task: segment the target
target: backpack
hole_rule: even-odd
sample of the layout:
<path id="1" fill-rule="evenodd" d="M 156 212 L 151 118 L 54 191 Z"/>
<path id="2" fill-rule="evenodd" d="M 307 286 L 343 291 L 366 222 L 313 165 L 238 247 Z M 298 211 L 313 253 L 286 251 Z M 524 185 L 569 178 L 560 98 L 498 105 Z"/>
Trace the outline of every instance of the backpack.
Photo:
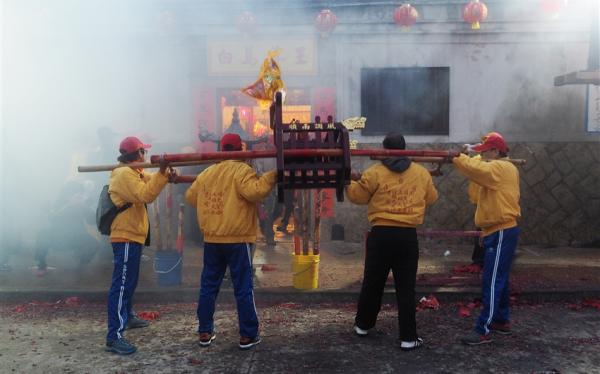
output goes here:
<path id="1" fill-rule="evenodd" d="M 111 231 L 111 227 L 112 223 L 117 215 L 130 207 L 133 203 L 127 203 L 119 208 L 112 201 L 108 192 L 109 185 L 105 185 L 102 190 L 100 194 L 98 203 L 96 211 L 96 224 L 99 231 L 102 235 L 110 235 Z"/>

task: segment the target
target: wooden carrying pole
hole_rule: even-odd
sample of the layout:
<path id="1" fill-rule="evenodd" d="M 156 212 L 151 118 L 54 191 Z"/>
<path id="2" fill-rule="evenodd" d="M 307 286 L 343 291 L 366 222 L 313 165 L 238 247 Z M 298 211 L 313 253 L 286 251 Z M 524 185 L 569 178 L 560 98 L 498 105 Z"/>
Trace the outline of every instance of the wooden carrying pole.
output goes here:
<path id="1" fill-rule="evenodd" d="M 312 200 L 311 197 L 311 190 L 303 190 L 299 193 L 303 195 L 302 202 L 302 221 L 301 225 L 302 229 L 302 249 L 303 255 L 309 255 L 309 248 L 310 234 L 309 230 L 310 218 L 310 205 Z"/>
<path id="2" fill-rule="evenodd" d="M 191 153 L 185 154 L 167 154 L 165 157 L 171 167 L 189 166 L 214 163 L 222 160 L 233 159 L 276 158 L 276 151 L 227 151 L 225 152 Z M 408 156 L 413 162 L 434 163 L 450 163 L 452 158 L 457 156 L 457 152 L 444 151 L 422 150 L 399 150 L 377 149 L 365 149 L 361 150 L 350 150 L 351 156 L 360 157 L 369 157 L 372 159 L 382 159 L 390 157 Z M 156 168 L 160 167 L 159 162 L 160 156 L 152 155 L 150 163 L 139 163 L 83 166 L 78 166 L 78 172 L 90 172 L 111 171 L 120 167 L 147 168 Z M 338 149 L 288 149 L 284 151 L 285 157 L 333 157 L 342 155 L 342 150 Z M 517 165 L 523 165 L 527 161 L 523 159 L 512 159 L 508 158 L 507 161 Z"/>
<path id="3" fill-rule="evenodd" d="M 316 190 L 315 207 L 314 233 L 313 242 L 313 255 L 320 255 L 320 227 L 322 199 L 322 189 Z"/>
<path id="4" fill-rule="evenodd" d="M 90 172 L 111 171 L 117 168 L 122 167 L 130 167 L 140 169 L 154 168 L 158 168 L 161 166 L 157 163 L 148 162 L 146 163 L 140 163 L 118 164 L 101 165 L 87 166 L 78 166 L 78 172 Z M 173 162 L 169 163 L 169 166 L 173 167 L 190 166 L 204 164 L 210 164 L 214 161 L 189 161 L 187 162 Z"/>
<path id="5" fill-rule="evenodd" d="M 277 154 L 275 150 L 263 150 L 259 151 L 229 151 L 198 153 L 174 154 L 166 154 L 162 156 L 167 161 L 171 163 L 178 162 L 200 161 L 236 159 L 275 158 Z M 356 157 L 376 157 L 380 156 L 391 157 L 409 156 L 449 158 L 458 156 L 458 152 L 450 151 L 422 150 L 371 149 L 350 150 L 350 155 Z M 343 156 L 343 149 L 338 149 L 319 148 L 317 149 L 286 149 L 283 151 L 284 157 L 339 157 Z M 154 154 L 151 158 L 151 164 L 158 164 L 161 156 Z"/>
<path id="6" fill-rule="evenodd" d="M 452 162 L 451 158 L 443 157 L 428 157 L 412 156 L 407 157 L 413 162 L 428 163 L 450 163 Z M 526 164 L 526 159 L 517 159 L 505 158 L 501 160 L 510 162 L 516 165 L 522 165 Z M 370 158 L 373 160 L 383 160 L 389 157 L 383 156 L 371 156 Z"/>

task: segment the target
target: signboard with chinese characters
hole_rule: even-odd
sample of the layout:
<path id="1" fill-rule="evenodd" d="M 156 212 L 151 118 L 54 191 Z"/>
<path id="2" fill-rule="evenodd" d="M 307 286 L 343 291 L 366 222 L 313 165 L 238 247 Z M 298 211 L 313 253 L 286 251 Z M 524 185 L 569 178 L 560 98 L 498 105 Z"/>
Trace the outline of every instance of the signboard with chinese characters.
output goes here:
<path id="1" fill-rule="evenodd" d="M 316 74 L 317 61 L 315 40 L 311 38 L 295 39 L 260 40 L 220 39 L 215 38 L 207 40 L 208 75 L 248 75 L 253 76 L 258 74 L 263 61 L 267 56 L 268 51 L 280 49 L 281 53 L 276 59 L 280 66 L 284 79 L 286 75 L 312 75 Z"/>
<path id="2" fill-rule="evenodd" d="M 586 126 L 588 132 L 600 132 L 600 86 L 589 84 L 587 91 L 586 120 Z"/>

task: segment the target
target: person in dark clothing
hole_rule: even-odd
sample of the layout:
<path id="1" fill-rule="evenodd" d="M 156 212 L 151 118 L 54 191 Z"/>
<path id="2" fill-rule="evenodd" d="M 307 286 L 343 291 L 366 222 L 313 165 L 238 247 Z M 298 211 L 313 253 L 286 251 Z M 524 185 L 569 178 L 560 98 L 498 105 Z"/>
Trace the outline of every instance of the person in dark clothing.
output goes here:
<path id="1" fill-rule="evenodd" d="M 37 276 L 44 276 L 47 271 L 47 256 L 50 249 L 63 250 L 70 250 L 78 261 L 80 267 L 88 264 L 101 247 L 101 243 L 90 232 L 89 228 L 93 228 L 95 224 L 95 216 L 88 202 L 83 185 L 75 181 L 69 181 L 63 187 L 47 218 L 47 222 L 36 235 L 34 251 L 34 256 L 37 263 Z"/>
<path id="2" fill-rule="evenodd" d="M 275 192 L 273 191 L 258 205 L 259 222 L 259 226 L 261 233 L 265 239 L 266 244 L 271 247 L 276 245 L 275 234 L 273 228 L 273 224 L 275 217 L 271 214 L 269 212 L 273 211 L 278 204 Z"/>
<path id="3" fill-rule="evenodd" d="M 276 202 L 274 205 L 272 216 L 272 221 L 276 220 L 281 216 L 283 211 L 283 216 L 280 223 L 277 227 L 277 231 L 283 232 L 287 232 L 287 228 L 289 221 L 294 209 L 294 191 L 290 191 L 284 194 L 284 202 L 283 204 Z"/>
<path id="4" fill-rule="evenodd" d="M 380 310 L 383 291 L 390 269 L 393 273 L 398 309 L 400 348 L 405 351 L 417 349 L 423 345 L 423 340 L 417 335 L 415 315 L 415 288 L 419 254 L 416 226 L 422 224 L 426 207 L 437 200 L 438 194 L 433 184 L 430 173 L 424 167 L 412 162 L 408 157 L 395 157 L 382 160 L 369 168 L 361 175 L 353 171 L 351 184 L 346 188 L 346 193 L 350 201 L 359 204 L 368 204 L 368 218 L 372 227 L 367 239 L 363 282 L 359 298 L 354 330 L 357 335 L 366 337 L 369 329 L 374 327 Z M 384 149 L 405 149 L 405 140 L 401 134 L 388 134 L 383 142 Z"/>

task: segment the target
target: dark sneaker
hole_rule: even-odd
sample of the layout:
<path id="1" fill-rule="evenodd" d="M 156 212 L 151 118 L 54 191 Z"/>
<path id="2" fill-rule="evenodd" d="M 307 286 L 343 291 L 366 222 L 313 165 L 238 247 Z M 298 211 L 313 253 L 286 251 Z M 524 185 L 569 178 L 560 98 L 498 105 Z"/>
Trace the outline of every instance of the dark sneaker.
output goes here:
<path id="1" fill-rule="evenodd" d="M 137 351 L 136 347 L 123 338 L 106 343 L 106 352 L 113 352 L 122 355 L 128 355 L 133 353 Z"/>
<path id="2" fill-rule="evenodd" d="M 281 225 L 277 226 L 276 231 L 283 232 L 283 233 L 287 233 L 287 223 L 284 227 L 284 225 Z"/>
<path id="3" fill-rule="evenodd" d="M 362 329 L 355 325 L 354 327 L 354 331 L 357 336 L 364 337 L 368 335 L 368 330 Z"/>
<path id="4" fill-rule="evenodd" d="M 261 338 L 257 334 L 257 336 L 253 338 L 245 337 L 240 338 L 239 347 L 240 349 L 245 350 L 249 349 L 253 347 L 261 342 Z"/>
<path id="5" fill-rule="evenodd" d="M 199 334 L 199 342 L 198 342 L 201 347 L 206 347 L 210 346 L 212 342 L 216 337 L 216 336 L 214 332 L 210 333 L 204 332 Z"/>
<path id="6" fill-rule="evenodd" d="M 460 339 L 463 344 L 472 346 L 490 343 L 492 342 L 492 340 L 488 333 L 488 335 L 483 335 L 476 332 L 473 332 L 468 335 Z"/>
<path id="7" fill-rule="evenodd" d="M 418 338 L 414 341 L 401 341 L 401 343 L 400 347 L 402 351 L 410 351 L 415 350 L 422 347 L 424 345 L 423 340 L 424 339 Z"/>
<path id="8" fill-rule="evenodd" d="M 145 320 L 140 318 L 136 315 L 135 314 L 130 316 L 129 317 L 127 324 L 126 329 L 131 329 L 148 327 L 149 326 L 149 322 Z"/>
<path id="9" fill-rule="evenodd" d="M 489 330 L 495 333 L 497 333 L 503 335 L 510 335 L 512 334 L 511 327 L 510 323 L 506 322 L 508 323 L 491 323 L 489 327 Z"/>

